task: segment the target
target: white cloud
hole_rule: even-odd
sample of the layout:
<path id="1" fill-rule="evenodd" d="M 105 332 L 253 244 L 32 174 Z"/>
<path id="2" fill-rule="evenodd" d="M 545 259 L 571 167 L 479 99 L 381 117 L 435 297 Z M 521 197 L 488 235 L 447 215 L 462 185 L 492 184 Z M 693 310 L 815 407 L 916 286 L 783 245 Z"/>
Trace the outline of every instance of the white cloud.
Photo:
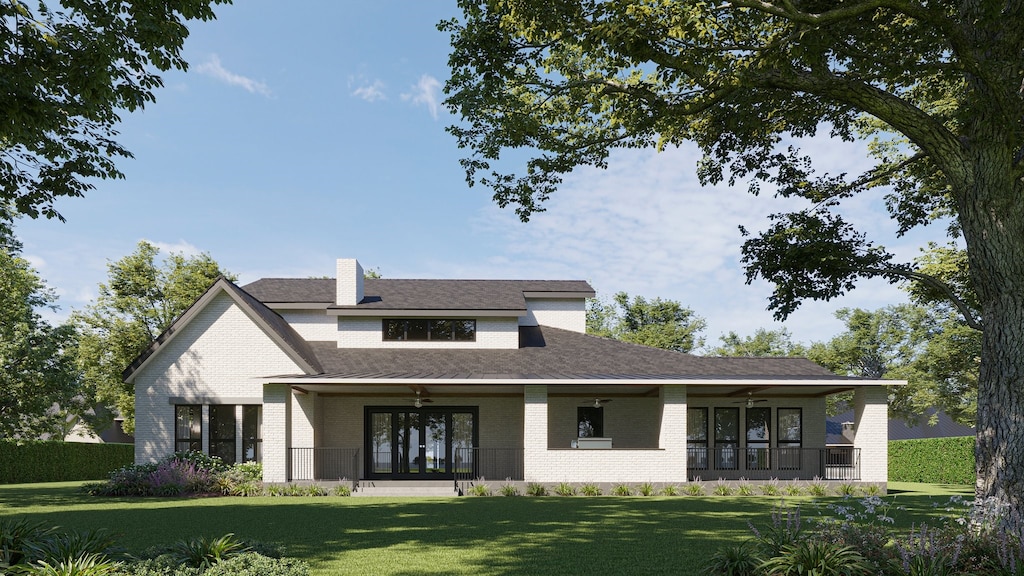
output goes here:
<path id="1" fill-rule="evenodd" d="M 439 98 L 441 83 L 438 79 L 424 73 L 415 86 L 411 86 L 412 92 L 401 95 L 402 101 L 410 101 L 416 105 L 422 105 L 426 106 L 431 115 L 435 120 L 438 118 Z"/>
<path id="2" fill-rule="evenodd" d="M 361 86 L 352 91 L 351 95 L 372 103 L 381 100 L 387 100 L 386 96 L 384 92 L 384 86 L 383 82 L 376 78 L 372 83 L 368 83 L 364 82 Z"/>
<path id="3" fill-rule="evenodd" d="M 266 84 L 232 72 L 223 67 L 219 58 L 216 54 L 212 54 L 206 61 L 195 66 L 195 70 L 200 73 L 211 77 L 229 85 L 240 87 L 253 94 L 259 94 L 269 98 L 272 95 L 270 89 Z"/>
<path id="4" fill-rule="evenodd" d="M 164 242 L 142 239 L 150 244 L 158 248 L 163 255 L 174 253 L 181 254 L 186 257 L 192 257 L 200 255 L 203 251 L 192 244 L 182 239 L 177 242 Z"/>
<path id="5" fill-rule="evenodd" d="M 28 254 L 24 254 L 23 257 L 29 264 L 31 267 L 37 271 L 39 271 L 45 268 L 47 264 L 46 260 L 42 257 L 37 255 Z"/>
<path id="6" fill-rule="evenodd" d="M 805 207 L 803 199 L 774 198 L 768 190 L 757 196 L 748 195 L 743 185 L 701 187 L 694 172 L 699 153 L 695 146 L 688 145 L 658 154 L 650 150 L 617 151 L 611 157 L 608 170 L 580 169 L 568 176 L 546 205 L 547 212 L 534 215 L 530 223 L 521 224 L 511 210 L 485 209 L 476 225 L 478 235 L 501 238 L 505 254 L 475 274 L 488 273 L 493 277 L 585 278 L 606 298 L 621 289 L 635 295 L 676 299 L 708 319 L 708 343 L 715 344 L 719 335 L 733 330 L 745 336 L 760 327 L 780 328 L 766 309 L 772 286 L 760 279 L 747 286 L 740 259 L 741 235 L 737 227 L 742 225 L 754 233 L 767 227 L 769 214 Z M 874 280 L 862 282 L 857 290 L 832 302 L 807 302 L 784 323 L 798 341 L 826 340 L 844 328 L 832 315 L 840 307 L 876 308 L 906 300 L 898 287 Z M 880 202 L 862 202 L 853 206 L 848 217 L 860 228 L 893 241 L 884 245 L 905 255 L 923 244 L 922 237 L 895 239 L 895 228 Z M 803 143 L 808 151 L 825 145 L 830 152 L 822 160 L 836 172 L 857 173 L 868 165 L 861 154 L 841 143 Z M 942 238 L 941 226 L 930 232 L 932 237 Z"/>

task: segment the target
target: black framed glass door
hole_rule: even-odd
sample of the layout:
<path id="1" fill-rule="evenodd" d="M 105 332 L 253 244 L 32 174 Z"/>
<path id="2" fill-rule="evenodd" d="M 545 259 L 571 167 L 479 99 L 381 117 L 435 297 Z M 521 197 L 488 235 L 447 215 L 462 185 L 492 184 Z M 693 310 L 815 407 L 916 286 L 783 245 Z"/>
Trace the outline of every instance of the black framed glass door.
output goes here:
<path id="1" fill-rule="evenodd" d="M 417 479 L 452 479 L 461 459 L 456 456 L 477 445 L 477 407 L 429 407 L 417 408 L 395 407 L 367 407 L 365 414 L 365 469 L 367 478 Z"/>

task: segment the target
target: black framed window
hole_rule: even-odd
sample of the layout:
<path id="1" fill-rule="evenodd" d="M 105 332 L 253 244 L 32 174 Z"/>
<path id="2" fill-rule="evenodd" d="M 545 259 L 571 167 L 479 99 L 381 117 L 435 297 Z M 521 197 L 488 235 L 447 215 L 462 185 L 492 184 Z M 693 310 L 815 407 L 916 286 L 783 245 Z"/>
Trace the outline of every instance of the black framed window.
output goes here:
<path id="1" fill-rule="evenodd" d="M 244 405 L 242 408 L 242 462 L 254 461 L 258 462 L 262 461 L 261 453 L 262 433 L 262 417 L 260 405 Z"/>
<path id="2" fill-rule="evenodd" d="M 779 467 L 783 469 L 801 469 L 802 429 L 802 408 L 777 408 L 778 445 L 779 449 Z"/>
<path id="3" fill-rule="evenodd" d="M 382 333 L 384 341 L 475 341 L 476 325 L 476 319 L 384 319 L 382 323 Z"/>
<path id="4" fill-rule="evenodd" d="M 209 410 L 210 432 L 209 452 L 211 456 L 216 456 L 226 463 L 233 464 L 236 460 L 236 412 L 235 405 L 211 405 Z"/>
<path id="5" fill-rule="evenodd" d="M 202 451 L 202 407 L 198 405 L 175 405 L 175 452 L 196 451 Z"/>
<path id="6" fill-rule="evenodd" d="M 714 415 L 715 464 L 717 469 L 738 469 L 739 430 L 739 408 L 715 408 Z"/>
<path id="7" fill-rule="evenodd" d="M 688 468 L 706 470 L 708 466 L 708 408 L 691 408 L 687 408 L 687 428 Z"/>
<path id="8" fill-rule="evenodd" d="M 770 470 L 770 408 L 764 407 L 752 407 L 746 409 L 745 419 L 747 458 L 746 466 L 748 470 Z"/>
<path id="9" fill-rule="evenodd" d="M 586 406 L 577 408 L 578 438 L 604 438 L 603 419 L 603 407 Z"/>

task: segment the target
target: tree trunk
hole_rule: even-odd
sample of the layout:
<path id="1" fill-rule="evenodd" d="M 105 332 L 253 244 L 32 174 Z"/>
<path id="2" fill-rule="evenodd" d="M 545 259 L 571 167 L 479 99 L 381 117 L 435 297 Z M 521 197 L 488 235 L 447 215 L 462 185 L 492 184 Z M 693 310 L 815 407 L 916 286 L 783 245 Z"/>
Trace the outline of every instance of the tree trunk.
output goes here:
<path id="1" fill-rule="evenodd" d="M 972 139 L 977 145 L 970 147 L 972 181 L 971 190 L 958 198 L 961 225 L 968 245 L 972 280 L 981 302 L 984 326 L 981 363 L 979 376 L 976 450 L 976 498 L 981 499 L 993 498 L 1017 511 L 1024 511 L 1024 201 L 1024 186 L 1015 178 L 1011 148 L 990 137 Z"/>

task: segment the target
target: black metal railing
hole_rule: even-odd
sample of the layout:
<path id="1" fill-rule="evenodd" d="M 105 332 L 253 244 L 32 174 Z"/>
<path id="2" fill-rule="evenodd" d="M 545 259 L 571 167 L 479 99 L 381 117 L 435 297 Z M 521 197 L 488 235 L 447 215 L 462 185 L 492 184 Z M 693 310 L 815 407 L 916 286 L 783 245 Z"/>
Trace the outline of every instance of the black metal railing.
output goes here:
<path id="1" fill-rule="evenodd" d="M 776 478 L 781 479 L 810 479 L 816 477 L 826 480 L 858 481 L 861 477 L 860 462 L 860 448 L 846 447 L 804 448 L 786 447 L 764 448 L 736 447 L 689 447 L 687 457 L 687 465 L 690 478 L 699 477 L 719 477 L 728 479 L 741 478 L 756 480 Z"/>
<path id="2" fill-rule="evenodd" d="M 458 448 L 453 450 L 455 458 L 454 467 L 456 484 L 461 481 L 468 481 L 478 479 L 520 481 L 524 479 L 524 451 L 520 448 Z"/>
<path id="3" fill-rule="evenodd" d="M 359 448 L 290 448 L 288 467 L 289 474 L 288 481 L 297 481 L 308 480 L 315 481 L 334 481 L 345 479 L 355 482 L 359 479 Z"/>

